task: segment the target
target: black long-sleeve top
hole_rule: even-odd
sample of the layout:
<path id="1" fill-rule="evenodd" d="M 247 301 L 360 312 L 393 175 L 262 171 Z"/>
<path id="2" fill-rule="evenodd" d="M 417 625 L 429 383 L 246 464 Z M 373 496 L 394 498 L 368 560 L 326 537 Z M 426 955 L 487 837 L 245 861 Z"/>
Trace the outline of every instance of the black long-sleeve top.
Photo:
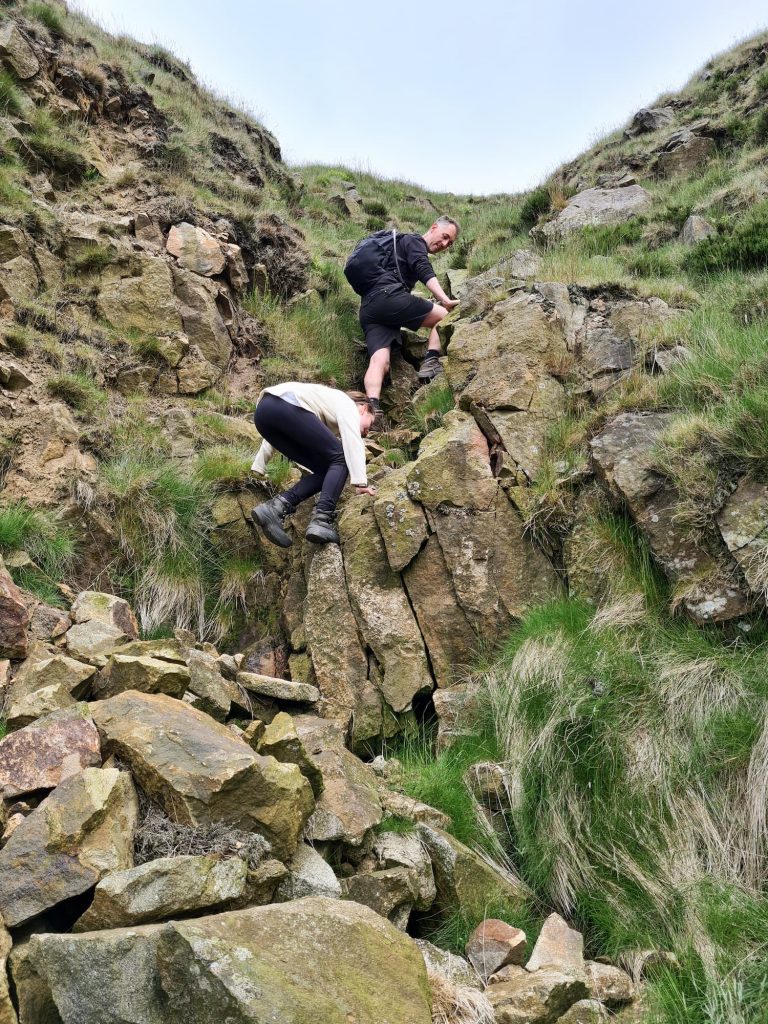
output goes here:
<path id="1" fill-rule="evenodd" d="M 418 280 L 424 284 L 436 275 L 428 257 L 428 248 L 423 236 L 417 233 L 404 233 L 397 236 L 397 251 L 399 259 L 399 270 L 407 289 L 412 290 Z M 394 251 L 391 258 L 394 265 Z"/>

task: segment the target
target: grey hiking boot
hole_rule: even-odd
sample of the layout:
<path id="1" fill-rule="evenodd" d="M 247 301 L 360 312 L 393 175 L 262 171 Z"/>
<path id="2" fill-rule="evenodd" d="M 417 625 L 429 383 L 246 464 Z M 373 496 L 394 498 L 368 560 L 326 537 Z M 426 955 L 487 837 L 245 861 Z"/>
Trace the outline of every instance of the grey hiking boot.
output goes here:
<path id="1" fill-rule="evenodd" d="M 370 428 L 372 433 L 382 432 L 385 428 L 385 418 L 379 400 L 374 398 L 369 397 L 368 400 L 374 409 L 375 415 L 373 422 Z"/>
<path id="2" fill-rule="evenodd" d="M 316 509 L 313 513 L 305 535 L 307 540 L 317 544 L 321 544 L 332 543 L 339 544 L 340 540 L 338 530 L 335 523 L 336 519 L 336 512 L 318 512 Z"/>
<path id="3" fill-rule="evenodd" d="M 422 361 L 421 366 L 418 372 L 419 381 L 428 382 L 444 372 L 443 366 L 440 361 L 438 352 L 428 352 Z"/>
<path id="4" fill-rule="evenodd" d="M 290 547 L 293 541 L 284 528 L 286 519 L 293 511 L 290 505 L 279 495 L 251 509 L 251 516 L 255 523 L 259 525 L 266 536 L 273 543 L 282 547 Z"/>

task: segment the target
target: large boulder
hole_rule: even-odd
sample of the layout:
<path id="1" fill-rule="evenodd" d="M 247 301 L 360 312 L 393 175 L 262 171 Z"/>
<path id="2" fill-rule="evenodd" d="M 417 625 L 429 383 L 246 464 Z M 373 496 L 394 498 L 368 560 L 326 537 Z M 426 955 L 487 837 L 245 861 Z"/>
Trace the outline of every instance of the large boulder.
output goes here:
<path id="1" fill-rule="evenodd" d="M 709 127 L 707 120 L 702 120 L 672 133 L 661 147 L 651 169 L 658 175 L 669 176 L 681 174 L 690 174 L 703 164 L 710 160 L 717 147 L 716 139 L 701 133 Z"/>
<path id="2" fill-rule="evenodd" d="M 15 21 L 9 19 L 0 28 L 0 58 L 20 79 L 25 80 L 33 77 L 40 71 L 40 63 L 30 43 Z"/>
<path id="3" fill-rule="evenodd" d="M 546 242 L 558 240 L 588 225 L 610 225 L 624 223 L 651 210 L 652 198 L 649 192 L 640 186 L 634 184 L 619 188 L 591 188 L 581 192 L 572 198 L 554 219 L 535 229 L 535 236 Z"/>
<path id="4" fill-rule="evenodd" d="M 373 505 L 374 513 L 384 544 L 389 565 L 393 571 L 398 572 L 410 563 L 420 550 L 428 535 L 428 530 L 424 511 L 420 506 L 411 501 L 407 489 L 408 467 L 405 466 L 388 474 L 377 486 L 377 495 Z"/>
<path id="5" fill-rule="evenodd" d="M 72 935 L 36 935 L 11 965 L 20 1006 L 20 1024 L 40 1024 L 40 1006 L 62 1024 L 125 1024 L 126 1020 L 149 1024 L 170 1024 L 181 1019 L 193 1024 L 225 1020 L 231 1024 L 304 1024 L 309 1021 L 345 1024 L 431 1024 L 429 988 L 423 958 L 414 942 L 368 908 L 349 902 L 311 897 L 288 903 L 163 924 Z"/>
<path id="6" fill-rule="evenodd" d="M 728 549 L 738 564 L 750 588 L 765 601 L 768 594 L 768 575 L 766 571 L 768 544 L 768 486 L 745 476 L 740 481 L 735 491 L 729 496 L 717 517 L 717 524 L 721 535 Z"/>
<path id="7" fill-rule="evenodd" d="M 106 754 L 113 753 L 130 766 L 143 790 L 158 801 L 176 821 L 188 824 L 224 822 L 236 828 L 259 833 L 269 840 L 277 858 L 290 858 L 314 806 L 311 787 L 295 765 L 278 763 L 274 758 L 259 756 L 231 731 L 202 712 L 166 695 L 141 694 L 130 691 L 90 705 Z"/>
<path id="8" fill-rule="evenodd" d="M 405 834 L 389 832 L 383 832 L 374 840 L 372 851 L 379 869 L 402 867 L 410 872 L 416 885 L 414 905 L 417 910 L 428 910 L 435 900 L 436 889 L 430 857 L 417 834 L 413 831 Z"/>
<path id="9" fill-rule="evenodd" d="M 633 137 L 655 131 L 670 124 L 674 118 L 674 109 L 669 106 L 654 108 L 644 108 L 635 113 L 629 126 L 624 133 L 626 137 Z"/>
<path id="10" fill-rule="evenodd" d="M 28 648 L 27 630 L 30 618 L 29 611 L 21 593 L 4 567 L 0 564 L 0 658 L 9 658 L 18 659 L 26 657 Z"/>
<path id="11" fill-rule="evenodd" d="M 220 371 L 226 369 L 232 349 L 231 339 L 217 302 L 220 292 L 218 284 L 175 265 L 173 269 L 174 289 L 179 302 L 183 328 L 191 346 L 196 346 L 203 358 Z"/>
<path id="12" fill-rule="evenodd" d="M 655 450 L 662 433 L 672 423 L 672 413 L 624 413 L 613 418 L 591 442 L 592 457 L 599 478 L 612 496 L 623 503 L 647 539 L 653 555 L 681 593 L 680 602 L 694 621 L 701 623 L 728 621 L 744 614 L 749 608 L 747 598 L 740 590 L 734 575 L 679 525 L 676 515 L 680 497 L 671 482 L 658 471 Z"/>
<path id="13" fill-rule="evenodd" d="M 231 680 L 224 678 L 214 657 L 209 653 L 193 649 L 189 651 L 188 662 L 189 679 L 188 690 L 194 696 L 193 705 L 216 720 L 224 723 L 230 711 L 232 702 L 238 698 L 237 687 Z"/>
<path id="14" fill-rule="evenodd" d="M 489 918 L 481 922 L 473 931 L 469 937 L 465 949 L 468 960 L 485 981 L 499 969 L 509 964 L 521 965 L 525 959 L 526 941 L 525 932 L 497 919 Z"/>
<path id="15" fill-rule="evenodd" d="M 64 780 L 34 811 L 20 823 L 0 852 L 0 913 L 9 926 L 17 926 L 71 897 L 87 892 L 107 873 L 133 866 L 133 837 L 138 815 L 138 802 L 130 774 L 113 769 L 86 768 L 81 772 Z"/>
<path id="16" fill-rule="evenodd" d="M 577 976 L 584 975 L 583 935 L 569 926 L 560 915 L 553 913 L 545 921 L 526 967 L 527 971 L 535 971 L 541 968 L 554 966 Z"/>
<path id="17" fill-rule="evenodd" d="M 494 867 L 487 861 L 447 832 L 423 824 L 418 826 L 418 833 L 428 852 L 432 863 L 437 891 L 437 898 L 441 908 L 461 911 L 469 915 L 483 916 L 488 905 L 499 900 L 505 900 L 512 906 L 523 906 L 526 898 L 526 889 L 518 880 Z"/>
<path id="18" fill-rule="evenodd" d="M 394 867 L 375 871 L 356 874 L 342 880 L 341 885 L 343 897 L 369 907 L 405 931 L 411 911 L 418 896 L 418 887 L 415 875 L 406 867 Z"/>
<path id="19" fill-rule="evenodd" d="M 88 767 L 100 766 L 101 762 L 99 736 L 90 716 L 88 703 L 79 703 L 70 708 L 52 713 L 9 735 L 0 741 L 0 796 L 5 799 L 44 789 L 53 789 L 64 779 Z"/>
<path id="20" fill-rule="evenodd" d="M 550 967 L 531 973 L 520 970 L 513 979 L 490 985 L 486 993 L 494 1009 L 496 1024 L 553 1024 L 575 1003 L 588 997 L 589 992 L 585 981 L 557 968 Z"/>
<path id="21" fill-rule="evenodd" d="M 98 695 L 102 697 L 110 697 L 128 690 L 146 693 L 161 693 L 180 699 L 189 683 L 190 673 L 186 666 L 146 656 L 133 656 L 117 653 L 112 655 L 103 671 L 95 688 Z"/>
<path id="22" fill-rule="evenodd" d="M 288 864 L 288 875 L 279 888 L 279 896 L 286 900 L 300 899 L 309 896 L 320 896 L 330 898 L 341 898 L 341 886 L 331 867 L 314 848 L 306 844 L 300 844 Z"/>
<path id="23" fill-rule="evenodd" d="M 129 636 L 116 626 L 97 619 L 93 619 L 72 625 L 67 632 L 65 640 L 67 652 L 75 658 L 82 660 L 101 668 L 105 666 L 112 652 L 117 648 L 129 640 Z"/>
<path id="24" fill-rule="evenodd" d="M 187 855 L 155 859 L 139 866 L 110 873 L 97 884 L 92 904 L 73 927 L 76 932 L 116 928 L 148 923 L 224 907 L 242 895 L 246 887 L 248 868 L 246 861 L 237 857 L 224 859 L 214 855 L 202 856 Z"/>
<path id="25" fill-rule="evenodd" d="M 267 726 L 258 742 L 257 751 L 262 755 L 275 757 L 280 762 L 297 765 L 312 787 L 315 797 L 319 797 L 322 792 L 324 784 L 322 774 L 308 753 L 297 731 L 291 716 L 283 712 L 279 712 Z"/>

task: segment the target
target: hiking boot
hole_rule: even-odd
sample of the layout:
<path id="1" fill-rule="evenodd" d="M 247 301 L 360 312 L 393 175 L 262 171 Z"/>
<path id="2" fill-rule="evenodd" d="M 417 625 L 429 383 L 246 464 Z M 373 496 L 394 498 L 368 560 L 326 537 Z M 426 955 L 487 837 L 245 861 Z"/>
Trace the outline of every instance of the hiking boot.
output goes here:
<path id="1" fill-rule="evenodd" d="M 305 535 L 307 540 L 317 544 L 321 544 L 332 543 L 339 544 L 340 540 L 338 530 L 335 523 L 336 517 L 336 512 L 321 512 L 315 511 L 312 516 Z"/>
<path id="2" fill-rule="evenodd" d="M 440 362 L 439 354 L 435 352 L 428 352 L 422 361 L 421 366 L 418 372 L 419 381 L 428 382 L 444 372 L 443 366 Z"/>
<path id="3" fill-rule="evenodd" d="M 379 400 L 374 398 L 369 397 L 368 400 L 373 408 L 375 413 L 374 419 L 370 429 L 373 432 L 382 432 L 385 428 L 385 418 Z"/>
<path id="4" fill-rule="evenodd" d="M 251 509 L 251 516 L 254 522 L 259 525 L 266 536 L 273 543 L 282 547 L 290 547 L 293 541 L 284 528 L 286 519 L 294 510 L 281 496 L 277 496 Z"/>

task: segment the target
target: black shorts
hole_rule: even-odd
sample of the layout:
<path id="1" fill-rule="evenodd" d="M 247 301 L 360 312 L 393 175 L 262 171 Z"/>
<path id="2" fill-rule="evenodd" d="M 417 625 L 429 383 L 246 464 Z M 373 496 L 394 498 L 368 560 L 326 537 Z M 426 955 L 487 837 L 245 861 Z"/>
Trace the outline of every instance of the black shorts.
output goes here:
<path id="1" fill-rule="evenodd" d="M 372 290 L 362 298 L 359 320 L 364 333 L 369 357 L 382 348 L 400 345 L 400 327 L 418 330 L 426 316 L 432 311 L 433 302 L 407 292 L 401 285 L 389 285 Z"/>

